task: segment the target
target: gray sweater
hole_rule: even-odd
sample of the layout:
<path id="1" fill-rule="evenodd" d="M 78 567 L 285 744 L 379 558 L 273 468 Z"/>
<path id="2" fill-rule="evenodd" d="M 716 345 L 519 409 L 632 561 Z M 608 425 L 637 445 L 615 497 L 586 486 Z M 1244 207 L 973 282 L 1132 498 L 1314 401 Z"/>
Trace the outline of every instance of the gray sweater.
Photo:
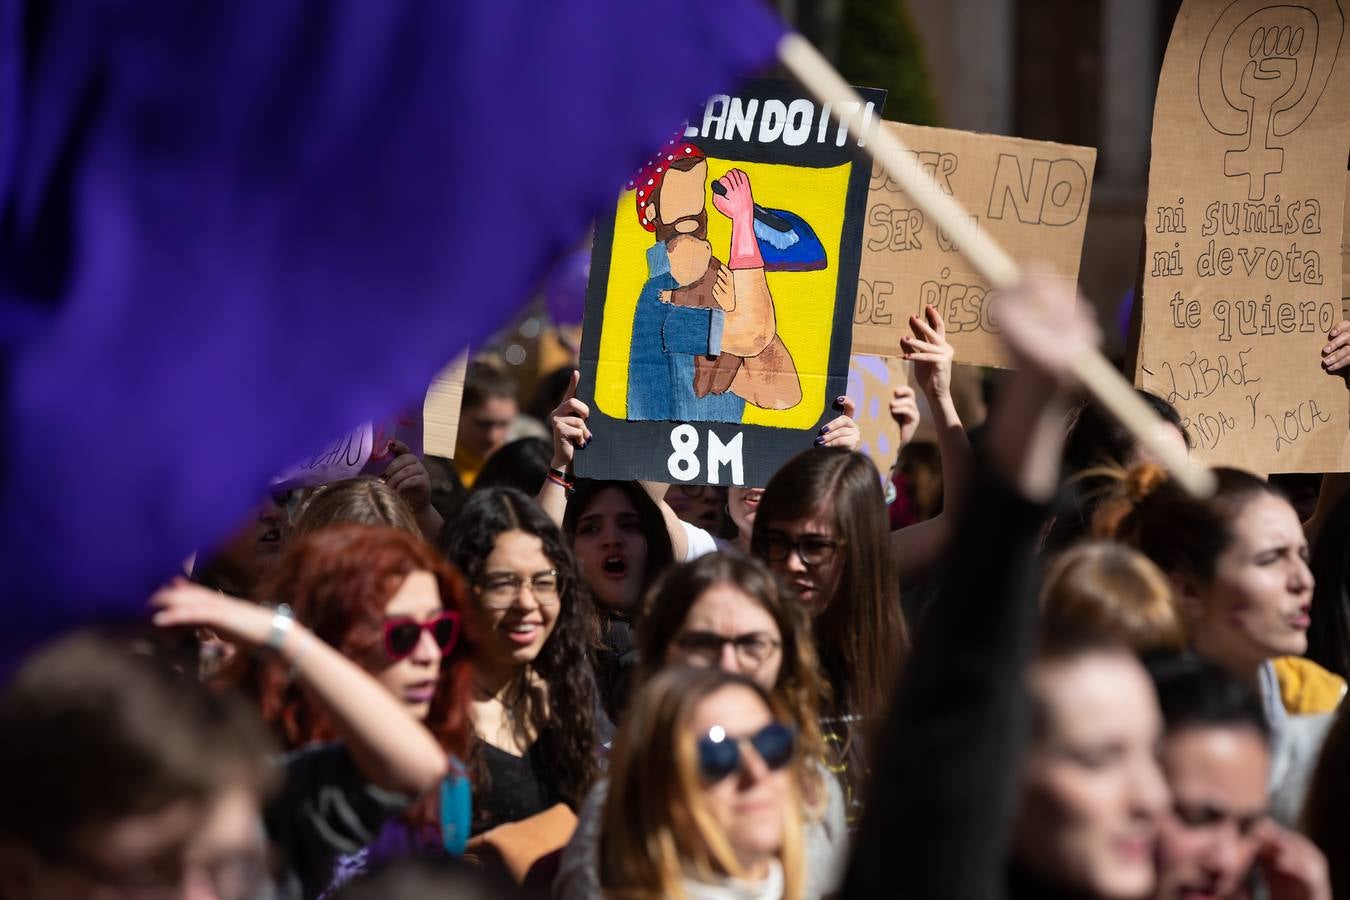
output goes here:
<path id="1" fill-rule="evenodd" d="M 843 793 L 837 779 L 822 768 L 822 779 L 828 792 L 823 818 L 805 824 L 805 846 L 806 882 L 802 900 L 819 900 L 838 891 L 847 857 L 848 844 Z M 609 780 L 600 778 L 592 788 L 582 804 L 573 836 L 564 850 L 552 888 L 553 900 L 599 900 L 602 896 L 599 881 L 599 845 Z"/>

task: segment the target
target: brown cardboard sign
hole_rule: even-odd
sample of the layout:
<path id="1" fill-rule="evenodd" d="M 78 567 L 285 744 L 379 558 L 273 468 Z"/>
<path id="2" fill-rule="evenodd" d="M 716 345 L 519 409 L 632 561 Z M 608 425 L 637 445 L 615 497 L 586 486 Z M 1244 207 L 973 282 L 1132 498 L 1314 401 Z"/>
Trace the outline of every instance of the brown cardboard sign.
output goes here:
<path id="1" fill-rule="evenodd" d="M 1136 383 L 1177 405 L 1201 460 L 1265 473 L 1338 471 L 1349 468 L 1350 411 L 1344 379 L 1323 372 L 1319 354 L 1330 328 L 1341 318 L 1341 251 L 1350 127 L 1350 59 L 1343 12 L 1336 0 L 1186 0 L 1177 18 L 1164 61 L 1155 111 L 1143 271 L 1143 312 Z"/>
<path id="2" fill-rule="evenodd" d="M 464 351 L 435 376 L 427 391 L 423 408 L 423 448 L 425 454 L 453 459 L 455 449 L 468 361 L 468 352 Z"/>
<path id="3" fill-rule="evenodd" d="M 1077 279 L 1096 154 L 1092 148 L 888 122 L 888 127 L 911 149 L 905 162 L 926 169 L 934 178 L 938 189 L 952 196 L 968 211 L 971 227 L 983 229 L 1019 262 L 1040 264 L 1070 281 Z M 959 253 L 960 235 L 948 235 L 928 222 L 921 208 L 873 163 L 854 323 L 854 352 L 883 356 L 899 356 L 899 338 L 909 334 L 907 319 L 930 303 L 942 313 L 958 363 L 1006 366 L 986 282 Z"/>

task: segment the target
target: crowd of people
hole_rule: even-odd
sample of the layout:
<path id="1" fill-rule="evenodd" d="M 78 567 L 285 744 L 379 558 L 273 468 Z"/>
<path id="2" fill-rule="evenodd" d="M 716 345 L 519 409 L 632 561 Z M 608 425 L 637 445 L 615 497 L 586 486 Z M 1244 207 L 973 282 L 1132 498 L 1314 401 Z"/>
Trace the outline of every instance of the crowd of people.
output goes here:
<path id="1" fill-rule="evenodd" d="M 1192 498 L 1124 430 L 1076 393 L 1069 369 L 1098 333 L 1071 289 L 1033 278 L 1000 299 L 1002 332 L 1015 368 L 997 378 L 986 421 L 963 423 L 952 397 L 954 353 L 937 310 L 925 308 L 897 352 L 910 361 L 936 435 L 928 481 L 942 484 L 939 508 L 919 497 L 914 467 L 882 472 L 860 450 L 855 398 L 837 397 L 834 418 L 763 486 L 696 487 L 576 478 L 573 462 L 593 441 L 572 366 L 541 380 L 534 417 L 523 414 L 519 384 L 489 359 L 469 366 L 455 461 L 421 457 L 397 443 L 385 473 L 264 497 L 244 527 L 148 599 L 149 622 L 79 630 L 33 652 L 0 693 L 0 898 L 410 898 L 530 895 L 572 899 L 877 897 L 1326 900 L 1350 887 L 1350 708 L 1342 704 L 1350 662 L 1350 502 L 1344 476 L 1325 475 L 1314 507 L 1301 515 L 1275 477 L 1221 468 L 1214 497 Z M 913 389 L 897 386 L 891 410 L 906 441 L 920 416 Z M 1148 397 L 1171 440 L 1188 441 L 1179 416 L 1162 398 Z M 1324 353 L 1328 378 L 1346 368 L 1342 322 Z M 918 512 L 894 529 L 896 503 Z"/>

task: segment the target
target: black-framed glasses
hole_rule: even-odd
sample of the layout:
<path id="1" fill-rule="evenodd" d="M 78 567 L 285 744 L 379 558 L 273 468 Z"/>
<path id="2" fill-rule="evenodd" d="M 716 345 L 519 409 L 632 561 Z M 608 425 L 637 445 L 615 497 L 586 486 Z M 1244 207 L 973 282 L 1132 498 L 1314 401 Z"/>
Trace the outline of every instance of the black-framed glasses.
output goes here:
<path id="1" fill-rule="evenodd" d="M 542 606 L 549 606 L 558 603 L 564 588 L 564 581 L 557 569 L 545 571 L 526 577 L 513 573 L 501 572 L 487 573 L 478 581 L 478 588 L 484 600 L 490 608 L 501 610 L 510 608 L 521 596 L 524 588 L 528 586 L 536 603 Z"/>
<path id="2" fill-rule="evenodd" d="M 715 783 L 739 771 L 744 765 L 742 745 L 749 744 L 771 772 L 781 769 L 793 759 L 796 748 L 796 732 L 791 726 L 773 721 L 752 735 L 738 738 L 730 736 L 722 726 L 713 726 L 704 737 L 699 738 L 697 746 L 700 773 L 707 782 Z"/>
<path id="3" fill-rule="evenodd" d="M 675 639 L 675 644 L 691 659 L 703 665 L 715 666 L 721 658 L 725 645 L 732 645 L 742 669 L 755 670 L 782 647 L 781 641 L 764 632 L 758 631 L 732 636 L 728 636 L 706 631 L 689 631 L 681 634 Z"/>
<path id="4" fill-rule="evenodd" d="M 458 639 L 461 622 L 459 612 L 444 610 L 429 620 L 421 623 L 410 617 L 392 617 L 385 620 L 383 627 L 386 655 L 393 661 L 402 660 L 414 651 L 424 631 L 429 631 L 443 655 L 450 653 Z"/>
<path id="5" fill-rule="evenodd" d="M 810 534 L 794 539 L 782 531 L 768 531 L 765 536 L 764 545 L 768 560 L 772 562 L 786 561 L 794 550 L 806 565 L 813 566 L 827 564 L 832 561 L 845 542 Z"/>

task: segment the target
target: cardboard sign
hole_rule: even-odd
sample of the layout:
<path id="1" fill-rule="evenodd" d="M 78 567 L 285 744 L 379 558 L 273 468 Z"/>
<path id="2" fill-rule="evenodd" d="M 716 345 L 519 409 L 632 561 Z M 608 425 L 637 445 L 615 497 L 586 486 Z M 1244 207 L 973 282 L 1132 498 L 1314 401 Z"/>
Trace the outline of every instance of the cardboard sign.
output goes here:
<path id="1" fill-rule="evenodd" d="M 986 230 L 1016 261 L 1040 264 L 1071 282 L 1077 279 L 1096 153 L 1092 148 L 888 122 L 884 124 L 912 150 L 906 164 L 928 169 L 939 189 L 957 199 L 970 215 L 970 227 Z M 886 356 L 898 356 L 900 338 L 910 333 L 906 320 L 930 303 L 941 312 L 959 364 L 1006 366 L 986 283 L 958 252 L 961 235 L 948 235 L 929 223 L 917 205 L 874 164 L 872 170 L 855 316 L 854 352 Z"/>
<path id="2" fill-rule="evenodd" d="M 288 468 L 273 478 L 271 484 L 274 489 L 310 487 L 359 476 L 382 474 L 394 457 L 388 446 L 393 439 L 402 442 L 415 454 L 453 455 L 468 358 L 466 352 L 458 357 L 436 376 L 428 390 L 422 410 L 410 409 L 378 422 L 361 424 L 330 442 L 313 455 Z"/>
<path id="3" fill-rule="evenodd" d="M 423 445 L 426 455 L 430 455 L 453 459 L 455 449 L 468 361 L 468 352 L 464 351 L 433 378 L 423 405 Z"/>
<path id="4" fill-rule="evenodd" d="M 869 167 L 864 154 L 841 126 L 794 84 L 751 80 L 735 95 L 715 95 L 693 116 L 685 129 L 655 154 L 596 227 L 584 322 L 579 397 L 590 406 L 593 442 L 576 457 L 576 473 L 584 477 L 652 480 L 675 483 L 762 486 L 791 455 L 812 446 L 818 428 L 835 415 L 833 400 L 845 391 Z M 851 111 L 864 123 L 879 122 L 884 92 L 864 91 L 864 108 Z"/>
<path id="5" fill-rule="evenodd" d="M 313 486 L 359 476 L 370 461 L 374 444 L 372 423 L 364 423 L 328 443 L 315 454 L 283 471 L 272 480 L 273 489 L 286 489 Z"/>
<path id="6" fill-rule="evenodd" d="M 1346 470 L 1350 423 L 1345 381 L 1322 371 L 1319 355 L 1329 329 L 1341 318 L 1341 259 L 1347 150 L 1350 146 L 1350 63 L 1343 11 L 1335 0 L 1186 0 L 1178 16 L 1165 57 L 1154 120 L 1143 273 L 1143 310 L 1136 383 L 1177 405 L 1201 459 L 1263 473 Z"/>

